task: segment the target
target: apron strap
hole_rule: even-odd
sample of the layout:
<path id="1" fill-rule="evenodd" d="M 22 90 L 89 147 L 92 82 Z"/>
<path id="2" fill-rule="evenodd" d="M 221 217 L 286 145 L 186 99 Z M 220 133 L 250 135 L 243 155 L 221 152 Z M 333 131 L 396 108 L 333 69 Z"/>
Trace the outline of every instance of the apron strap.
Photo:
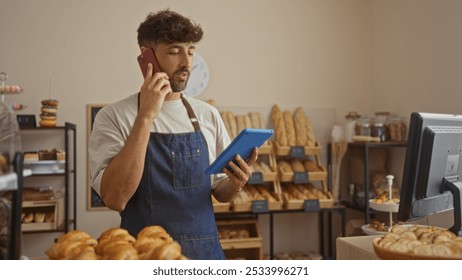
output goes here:
<path id="1" fill-rule="evenodd" d="M 181 98 L 184 105 L 185 106 L 188 113 L 188 115 L 195 130 L 196 131 L 201 131 L 198 120 L 189 102 L 184 98 L 183 94 L 181 94 Z"/>
<path id="2" fill-rule="evenodd" d="M 183 103 L 186 108 L 188 115 L 193 126 L 195 131 L 199 131 L 201 130 L 200 127 L 198 120 L 190 104 L 183 96 L 183 94 L 181 94 L 181 99 Z M 140 91 L 138 94 L 138 107 L 139 109 L 140 101 Z"/>

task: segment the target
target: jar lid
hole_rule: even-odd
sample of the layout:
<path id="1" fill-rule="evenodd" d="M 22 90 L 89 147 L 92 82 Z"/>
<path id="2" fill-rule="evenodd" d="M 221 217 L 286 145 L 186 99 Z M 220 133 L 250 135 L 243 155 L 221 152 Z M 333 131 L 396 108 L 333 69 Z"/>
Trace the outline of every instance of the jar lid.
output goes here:
<path id="1" fill-rule="evenodd" d="M 345 114 L 345 118 L 350 119 L 357 119 L 361 117 L 362 116 L 358 114 L 358 113 L 354 111 L 350 111 L 346 116 Z"/>

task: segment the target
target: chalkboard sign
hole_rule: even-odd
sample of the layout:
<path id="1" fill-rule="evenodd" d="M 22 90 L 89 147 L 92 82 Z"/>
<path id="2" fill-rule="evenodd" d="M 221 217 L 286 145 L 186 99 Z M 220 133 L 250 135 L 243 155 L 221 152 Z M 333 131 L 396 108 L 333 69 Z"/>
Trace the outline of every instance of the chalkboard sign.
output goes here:
<path id="1" fill-rule="evenodd" d="M 36 126 L 36 119 L 35 115 L 31 114 L 32 115 L 17 115 L 17 121 L 20 128 L 35 128 Z"/>
<path id="2" fill-rule="evenodd" d="M 90 165 L 89 158 L 87 155 L 87 210 L 98 210 L 107 209 L 103 201 L 96 191 L 91 187 L 90 180 Z M 87 143 L 88 145 L 95 118 L 99 110 L 105 106 L 104 104 L 99 104 L 97 105 L 91 104 L 87 106 Z"/>

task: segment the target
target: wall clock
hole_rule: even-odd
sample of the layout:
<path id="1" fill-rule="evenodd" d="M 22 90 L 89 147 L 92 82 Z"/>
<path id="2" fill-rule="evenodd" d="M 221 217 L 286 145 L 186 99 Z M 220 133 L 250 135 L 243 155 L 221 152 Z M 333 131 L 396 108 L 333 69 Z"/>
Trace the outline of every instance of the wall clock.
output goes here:
<path id="1" fill-rule="evenodd" d="M 187 87 L 183 92 L 189 96 L 198 96 L 204 91 L 208 84 L 210 75 L 208 66 L 204 58 L 197 53 L 194 53 L 194 62 L 192 68 L 191 75 L 188 82 Z"/>

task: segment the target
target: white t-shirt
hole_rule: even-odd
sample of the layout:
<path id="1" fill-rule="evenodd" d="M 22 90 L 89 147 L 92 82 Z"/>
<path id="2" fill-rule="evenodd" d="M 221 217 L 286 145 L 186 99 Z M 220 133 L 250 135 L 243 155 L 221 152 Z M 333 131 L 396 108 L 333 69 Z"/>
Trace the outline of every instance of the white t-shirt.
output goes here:
<path id="1" fill-rule="evenodd" d="M 91 185 L 94 190 L 100 194 L 100 186 L 103 173 L 111 159 L 119 153 L 131 132 L 136 117 L 138 112 L 138 93 L 116 102 L 105 106 L 98 112 L 95 118 L 89 144 L 89 150 L 91 181 Z M 219 112 L 216 108 L 209 104 L 200 100 L 184 95 L 184 96 L 190 104 L 198 120 L 202 132 L 207 142 L 209 155 L 209 161 L 211 162 L 230 144 L 230 139 Z M 168 133 L 182 133 L 195 131 L 190 120 L 186 109 L 181 99 L 171 101 L 165 101 L 158 115 L 152 125 L 151 132 Z M 214 188 L 226 174 L 219 174 L 212 177 L 212 188 Z"/>

